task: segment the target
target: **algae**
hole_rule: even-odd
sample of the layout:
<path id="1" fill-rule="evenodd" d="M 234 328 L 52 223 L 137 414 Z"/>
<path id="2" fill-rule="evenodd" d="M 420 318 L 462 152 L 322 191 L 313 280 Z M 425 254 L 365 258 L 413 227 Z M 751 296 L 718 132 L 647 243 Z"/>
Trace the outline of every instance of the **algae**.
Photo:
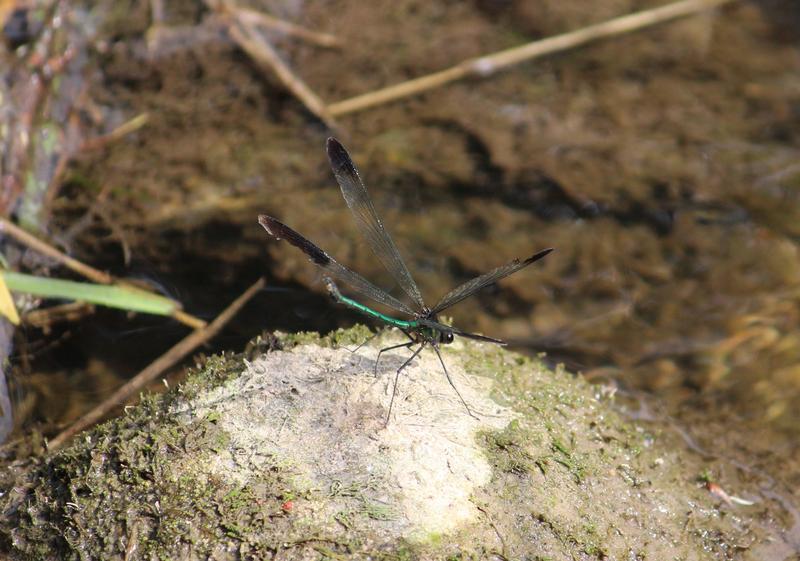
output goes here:
<path id="1" fill-rule="evenodd" d="M 462 341 L 445 348 L 444 358 L 458 387 L 480 419 L 468 417 L 432 353 L 423 353 L 400 380 L 393 418 L 383 427 L 395 369 L 405 357 L 389 352 L 373 376 L 376 350 L 394 339 L 385 333 L 354 351 L 338 346 L 364 340 L 365 329 L 357 328 L 323 337 L 307 334 L 266 338 L 267 354 L 254 353 L 266 343 L 258 340 L 242 355 L 227 354 L 206 359 L 182 385 L 161 396 L 146 396 L 122 415 L 78 437 L 70 447 L 3 477 L 1 544 L 16 559 L 232 559 L 249 558 L 312 559 L 478 559 L 493 556 L 505 559 L 756 559 L 757 544 L 768 536 L 755 511 L 718 504 L 695 480 L 702 461 L 681 452 L 665 435 L 651 434 L 621 418 L 593 388 L 574 375 L 490 345 Z"/>

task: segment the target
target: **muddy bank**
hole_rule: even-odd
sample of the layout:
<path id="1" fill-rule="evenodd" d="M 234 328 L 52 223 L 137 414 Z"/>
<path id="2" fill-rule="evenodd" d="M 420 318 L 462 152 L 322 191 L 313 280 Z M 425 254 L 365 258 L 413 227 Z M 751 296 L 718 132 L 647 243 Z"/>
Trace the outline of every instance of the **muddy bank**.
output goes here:
<path id="1" fill-rule="evenodd" d="M 685 436 L 674 445 L 697 451 L 732 494 L 756 488 L 776 501 L 800 488 L 798 288 L 798 141 L 800 97 L 797 2 L 738 3 L 706 15 L 543 60 L 485 80 L 455 84 L 420 97 L 341 119 L 342 139 L 352 151 L 382 215 L 429 300 L 479 272 L 542 247 L 555 246 L 559 251 L 539 268 L 482 293 L 453 310 L 461 326 L 505 338 L 533 354 L 543 349 L 593 380 L 620 388 L 617 398 L 645 389 L 651 409 L 634 413 L 656 432 L 676 425 Z M 70 162 L 51 206 L 53 239 L 72 255 L 124 277 L 142 278 L 179 297 L 192 312 L 208 318 L 258 275 L 268 276 L 271 288 L 217 348 L 236 348 L 261 329 L 326 331 L 354 320 L 330 304 L 308 261 L 284 244 L 268 243 L 254 216 L 265 211 L 300 229 L 343 262 L 385 288 L 393 286 L 371 254 L 360 242 L 324 160 L 323 144 L 328 132 L 270 76 L 260 72 L 226 36 L 202 34 L 208 11 L 200 2 L 171 1 L 157 31 L 146 2 L 130 6 L 99 2 L 71 17 L 89 16 L 98 39 L 89 43 L 76 79 L 86 89 L 73 122 L 92 138 L 137 115 L 149 114 L 148 126 Z M 269 37 L 280 54 L 325 100 L 333 101 L 443 68 L 457 61 L 658 4 L 620 0 L 593 2 L 591 11 L 562 1 L 438 3 L 382 0 L 373 3 L 341 2 L 334 13 L 326 3 L 252 2 L 254 7 L 339 36 L 345 47 L 330 52 L 277 35 Z M 41 331 L 30 327 L 16 363 L 16 381 L 27 389 L 18 412 L 52 435 L 185 334 L 172 323 L 100 311 L 83 320 Z M 792 517 L 794 496 L 771 522 L 798 542 L 800 527 Z M 147 50 L 153 30 L 181 39 L 162 49 Z M 36 448 L 40 439 L 31 431 L 22 449 Z"/>
<path id="2" fill-rule="evenodd" d="M 766 548 L 781 549 L 782 538 L 764 523 L 776 510 L 769 501 L 749 506 L 726 504 L 697 481 L 709 464 L 676 448 L 669 434 L 655 434 L 622 420 L 609 406 L 610 397 L 567 372 L 549 370 L 540 362 L 487 345 L 456 343 L 443 354 L 457 385 L 479 419 L 467 415 L 432 353 L 423 353 L 401 379 L 392 419 L 383 427 L 395 369 L 405 357 L 387 352 L 373 376 L 375 345 L 353 353 L 342 347 L 362 340 L 366 332 L 358 328 L 322 339 L 312 335 L 286 338 L 267 355 L 231 355 L 209 359 L 184 385 L 160 397 L 148 396 L 124 415 L 81 436 L 70 447 L 18 474 L 3 500 L 2 540 L 21 558 L 137 559 L 272 556 L 276 558 L 441 559 L 454 554 L 508 558 L 597 559 L 607 558 L 762 559 Z M 724 483 L 748 493 L 749 483 L 733 478 Z"/>

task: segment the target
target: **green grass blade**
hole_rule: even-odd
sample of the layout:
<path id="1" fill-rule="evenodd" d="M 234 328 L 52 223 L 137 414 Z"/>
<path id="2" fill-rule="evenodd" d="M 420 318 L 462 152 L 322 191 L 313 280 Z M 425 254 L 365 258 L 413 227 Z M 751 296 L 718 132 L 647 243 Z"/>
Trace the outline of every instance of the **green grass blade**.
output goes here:
<path id="1" fill-rule="evenodd" d="M 46 298 L 82 301 L 100 305 L 132 311 L 161 315 L 172 315 L 178 308 L 177 303 L 165 297 L 152 294 L 134 287 L 85 283 L 29 275 L 5 270 L 0 271 L 10 291 L 25 293 Z"/>

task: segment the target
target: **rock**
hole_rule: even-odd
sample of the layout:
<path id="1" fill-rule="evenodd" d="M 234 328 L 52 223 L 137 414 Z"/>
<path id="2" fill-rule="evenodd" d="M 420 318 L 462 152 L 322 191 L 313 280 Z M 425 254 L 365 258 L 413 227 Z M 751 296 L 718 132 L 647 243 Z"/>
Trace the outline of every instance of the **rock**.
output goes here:
<path id="1" fill-rule="evenodd" d="M 320 559 L 500 558 L 505 559 L 726 559 L 733 548 L 759 541 L 761 529 L 741 506 L 734 513 L 696 482 L 703 465 L 669 441 L 623 420 L 592 387 L 573 375 L 491 345 L 459 341 L 443 349 L 443 357 L 455 385 L 478 418 L 471 417 L 448 382 L 434 352 L 425 349 L 400 376 L 391 419 L 384 425 L 397 367 L 409 356 L 405 348 L 384 353 L 374 376 L 377 342 L 353 352 L 341 347 L 363 341 L 366 330 L 354 329 L 323 338 L 313 335 L 284 337 L 283 349 L 247 359 L 242 355 L 213 356 L 178 388 L 162 396 L 147 395 L 122 416 L 79 436 L 72 445 L 2 483 L 0 538 L 14 558 L 59 559 Z M 402 342 L 382 333 L 383 347 Z"/>

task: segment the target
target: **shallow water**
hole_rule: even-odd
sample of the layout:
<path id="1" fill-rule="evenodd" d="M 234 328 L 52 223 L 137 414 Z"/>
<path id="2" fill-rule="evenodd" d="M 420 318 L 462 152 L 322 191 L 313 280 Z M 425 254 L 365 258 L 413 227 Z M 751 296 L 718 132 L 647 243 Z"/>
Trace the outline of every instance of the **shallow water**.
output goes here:
<path id="1" fill-rule="evenodd" d="M 557 248 L 547 259 L 452 309 L 457 326 L 508 339 L 519 351 L 540 352 L 619 392 L 621 407 L 640 417 L 645 402 L 650 419 L 678 428 L 691 446 L 771 480 L 781 496 L 800 482 L 800 262 L 797 243 L 800 232 L 800 9 L 794 2 L 742 4 L 522 66 L 484 80 L 455 84 L 412 99 L 341 118 L 339 137 L 351 150 L 380 211 L 429 303 L 471 276 L 548 246 Z M 99 71 L 89 82 L 96 103 L 131 117 L 146 110 L 152 116 L 146 128 L 74 163 L 56 206 L 56 228 L 67 229 L 103 191 L 102 213 L 70 241 L 77 255 L 97 266 L 155 281 L 197 314 L 211 316 L 262 273 L 272 285 L 215 345 L 235 349 L 261 329 L 326 330 L 358 319 L 328 302 L 316 270 L 292 247 L 270 241 L 255 220 L 260 211 L 276 216 L 370 279 L 390 289 L 392 284 L 356 233 L 324 158 L 325 128 L 225 39 L 180 42 L 146 54 L 142 38 L 149 19 L 138 12 L 113 22 L 115 39 L 95 62 Z M 283 38 L 274 43 L 296 71 L 324 100 L 337 100 L 452 65 L 458 61 L 578 27 L 644 6 L 624 1 L 595 2 L 590 13 L 561 2 L 485 2 L 448 4 L 388 0 L 374 3 L 302 4 L 265 3 L 272 13 L 337 35 L 346 46 L 330 51 Z M 56 350 L 35 352 L 19 413 L 64 423 L 149 361 L 185 332 L 166 322 L 146 317 L 133 327 L 124 317 L 104 312 L 83 323 L 55 329 L 62 339 L 31 332 L 33 342 Z M 200 25 L 204 10 L 186 1 L 170 8 L 167 25 Z M 123 263 L 123 247 L 133 255 L 131 265 Z"/>

